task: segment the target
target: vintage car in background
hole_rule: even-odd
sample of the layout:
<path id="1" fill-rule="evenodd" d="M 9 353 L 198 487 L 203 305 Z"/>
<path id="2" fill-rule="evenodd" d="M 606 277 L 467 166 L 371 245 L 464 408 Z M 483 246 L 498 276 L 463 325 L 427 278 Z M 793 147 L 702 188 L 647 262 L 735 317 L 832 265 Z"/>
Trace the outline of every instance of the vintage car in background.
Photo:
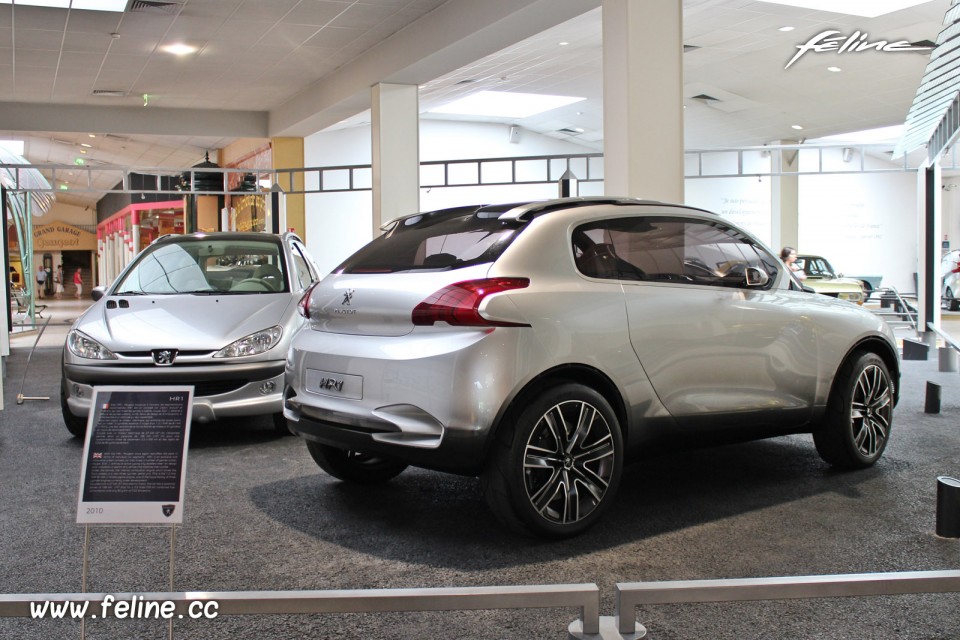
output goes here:
<path id="1" fill-rule="evenodd" d="M 814 255 L 798 255 L 797 259 L 795 264 L 803 271 L 806 277 L 803 281 L 804 285 L 808 286 L 818 293 L 841 299 L 861 305 L 865 302 L 867 296 L 861 279 L 843 276 L 835 271 L 827 259 L 823 257 Z"/>
<path id="2" fill-rule="evenodd" d="M 63 353 L 60 407 L 67 430 L 78 438 L 84 435 L 95 387 L 106 385 L 194 385 L 193 420 L 202 423 L 229 416 L 271 415 L 278 434 L 288 433 L 282 410 L 284 365 L 291 337 L 304 321 L 297 311 L 297 302 L 305 290 L 319 279 L 319 272 L 300 239 L 295 234 L 240 233 L 230 232 L 162 236 L 145 248 L 106 290 L 94 288 L 95 303 L 72 324 Z"/>

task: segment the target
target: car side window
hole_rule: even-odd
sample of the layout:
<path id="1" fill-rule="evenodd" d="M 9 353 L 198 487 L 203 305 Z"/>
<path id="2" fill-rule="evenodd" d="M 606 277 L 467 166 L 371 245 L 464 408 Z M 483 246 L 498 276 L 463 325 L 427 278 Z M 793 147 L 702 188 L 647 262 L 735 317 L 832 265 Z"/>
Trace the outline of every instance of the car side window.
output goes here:
<path id="1" fill-rule="evenodd" d="M 618 218 L 590 223 L 576 229 L 573 236 L 574 255 L 577 268 L 585 275 L 598 278 L 734 287 L 746 287 L 746 268 L 751 267 L 761 269 L 769 275 L 771 287 L 777 273 L 776 261 L 741 233 L 721 223 L 672 217 L 643 216 L 628 218 Z"/>

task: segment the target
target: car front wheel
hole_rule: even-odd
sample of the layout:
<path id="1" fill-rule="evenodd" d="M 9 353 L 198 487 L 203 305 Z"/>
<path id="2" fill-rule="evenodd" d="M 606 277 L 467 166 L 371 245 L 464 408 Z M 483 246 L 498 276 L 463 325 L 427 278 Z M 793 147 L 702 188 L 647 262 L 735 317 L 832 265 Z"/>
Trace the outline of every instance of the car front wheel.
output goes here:
<path id="1" fill-rule="evenodd" d="M 823 460 L 834 466 L 850 469 L 859 469 L 873 465 L 881 456 L 887 444 L 892 424 L 894 401 L 894 387 L 887 366 L 880 357 L 872 353 L 859 353 L 852 356 L 843 366 L 837 376 L 828 402 L 827 413 L 822 424 L 813 434 L 817 450 Z"/>
<path id="2" fill-rule="evenodd" d="M 395 477 L 405 470 L 408 465 L 393 459 L 375 456 L 318 443 L 307 441 L 307 446 L 309 453 L 319 467 L 332 476 L 340 480 L 360 484 L 377 484 L 385 482 Z"/>
<path id="3" fill-rule="evenodd" d="M 86 418 L 76 416 L 72 414 L 67 403 L 66 390 L 65 383 L 61 383 L 60 396 L 60 402 L 63 419 L 65 425 L 70 434 L 78 438 L 84 438 L 86 432 L 87 422 Z"/>
<path id="4" fill-rule="evenodd" d="M 619 423 L 613 409 L 602 395 L 580 384 L 565 384 L 550 389 L 534 399 L 498 437 L 482 480 L 485 498 L 497 517 L 513 529 L 551 538 L 561 538 L 577 535 L 595 523 L 610 505 L 615 496 L 623 466 L 623 446 Z"/>

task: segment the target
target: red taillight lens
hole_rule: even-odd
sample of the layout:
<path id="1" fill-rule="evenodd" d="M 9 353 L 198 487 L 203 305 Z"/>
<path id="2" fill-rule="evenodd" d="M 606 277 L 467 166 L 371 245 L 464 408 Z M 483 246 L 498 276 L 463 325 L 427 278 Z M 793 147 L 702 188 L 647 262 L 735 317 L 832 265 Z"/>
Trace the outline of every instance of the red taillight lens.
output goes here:
<path id="1" fill-rule="evenodd" d="M 509 290 L 525 288 L 529 286 L 529 278 L 493 278 L 460 282 L 440 289 L 415 307 L 412 313 L 412 321 L 414 325 L 425 326 L 440 321 L 456 326 L 530 326 L 525 324 L 504 321 L 490 320 L 482 317 L 478 310 L 481 303 L 487 296 Z"/>
<path id="2" fill-rule="evenodd" d="M 310 312 L 309 308 L 311 295 L 314 289 L 320 282 L 316 282 L 309 287 L 304 293 L 298 302 L 298 311 L 301 316 L 309 320 L 310 318 Z"/>

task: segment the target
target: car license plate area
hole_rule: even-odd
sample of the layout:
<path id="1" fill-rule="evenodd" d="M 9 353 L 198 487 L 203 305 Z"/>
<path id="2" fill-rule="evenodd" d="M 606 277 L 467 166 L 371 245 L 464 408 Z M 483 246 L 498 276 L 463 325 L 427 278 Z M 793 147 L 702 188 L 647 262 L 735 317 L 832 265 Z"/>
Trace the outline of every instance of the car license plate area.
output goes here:
<path id="1" fill-rule="evenodd" d="M 337 373 L 310 369 L 306 370 L 306 390 L 314 394 L 358 400 L 362 398 L 362 376 Z"/>

